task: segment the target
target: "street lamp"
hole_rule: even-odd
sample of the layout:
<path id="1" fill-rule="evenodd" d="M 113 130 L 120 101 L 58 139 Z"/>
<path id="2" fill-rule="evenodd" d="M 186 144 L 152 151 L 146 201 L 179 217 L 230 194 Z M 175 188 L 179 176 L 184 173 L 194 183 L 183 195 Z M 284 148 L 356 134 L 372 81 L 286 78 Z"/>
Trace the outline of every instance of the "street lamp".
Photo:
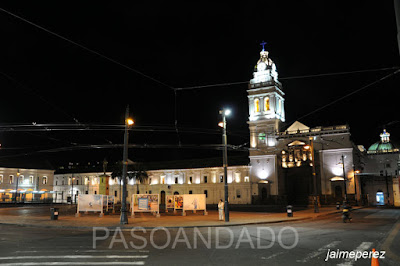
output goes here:
<path id="1" fill-rule="evenodd" d="M 358 206 L 357 191 L 357 176 L 360 172 L 360 170 L 355 170 L 355 165 L 353 164 L 354 181 L 355 193 L 355 198 L 356 206 Z"/>
<path id="2" fill-rule="evenodd" d="M 71 198 L 72 196 L 71 201 L 72 204 L 76 203 L 76 199 L 74 199 L 74 190 L 73 185 L 74 187 L 74 182 L 75 176 L 74 178 L 72 173 L 71 176 L 71 180 L 72 184 L 71 191 L 72 189 L 71 194 Z"/>
<path id="3" fill-rule="evenodd" d="M 128 128 L 134 124 L 134 121 L 130 118 L 129 117 L 129 104 L 126 109 L 125 118 L 125 132 L 124 137 L 123 158 L 123 164 L 122 179 L 121 181 L 123 182 L 122 189 L 122 204 L 121 209 L 120 224 L 128 224 L 127 207 L 126 199 L 127 195 L 127 184 L 126 180 L 127 176 L 128 154 L 128 141 L 129 135 Z"/>
<path id="4" fill-rule="evenodd" d="M 20 175 L 19 168 L 17 171 L 16 183 L 15 198 L 15 204 L 17 204 L 18 192 L 19 179 Z"/>
<path id="5" fill-rule="evenodd" d="M 310 149 L 311 153 L 312 165 L 312 171 L 314 187 L 314 213 L 319 213 L 318 200 L 317 183 L 315 165 L 314 152 L 313 137 L 309 137 L 310 143 L 310 145 L 307 149 L 305 146 L 306 150 Z"/>
<path id="6" fill-rule="evenodd" d="M 345 170 L 344 159 L 347 157 L 342 154 L 341 158 L 342 158 L 343 175 L 344 189 L 344 194 L 345 198 L 344 199 L 344 203 L 347 204 L 347 188 L 346 177 Z"/>
<path id="7" fill-rule="evenodd" d="M 225 211 L 225 222 L 229 222 L 229 209 L 228 192 L 227 171 L 227 143 L 226 122 L 226 116 L 229 116 L 231 112 L 229 109 L 224 109 L 219 111 L 219 114 L 221 114 L 223 119 L 222 123 L 217 124 L 223 128 L 223 137 L 222 137 L 224 148 L 223 153 L 223 157 L 224 177 L 224 181 L 225 201 L 224 205 Z"/>

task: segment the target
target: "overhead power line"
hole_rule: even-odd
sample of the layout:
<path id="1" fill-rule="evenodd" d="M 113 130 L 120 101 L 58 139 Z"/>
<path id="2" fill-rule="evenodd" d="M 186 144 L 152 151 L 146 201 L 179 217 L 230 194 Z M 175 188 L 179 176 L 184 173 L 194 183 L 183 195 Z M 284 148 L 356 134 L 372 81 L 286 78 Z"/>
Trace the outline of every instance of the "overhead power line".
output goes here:
<path id="1" fill-rule="evenodd" d="M 307 75 L 303 75 L 279 78 L 279 80 L 287 80 L 296 79 L 309 78 L 324 77 L 331 76 L 344 75 L 360 73 L 373 72 L 383 71 L 390 70 L 396 70 L 400 68 L 398 67 L 389 67 L 385 68 L 370 69 L 362 70 L 348 71 L 340 72 L 336 72 L 317 74 Z M 220 87 L 233 86 L 245 84 L 249 84 L 249 81 L 241 81 L 237 82 L 219 83 L 213 84 L 203 85 L 187 87 L 175 88 L 176 91 L 187 90 L 206 88 Z"/>
<path id="2" fill-rule="evenodd" d="M 361 91 L 382 81 L 386 79 L 399 73 L 400 73 L 400 69 L 397 69 L 396 71 L 382 77 L 366 85 L 343 96 L 324 105 L 296 119 L 296 120 L 300 120 L 323 109 L 336 103 L 344 99 Z"/>
<path id="3" fill-rule="evenodd" d="M 0 8 L 0 10 L 9 15 L 42 30 L 46 32 L 63 40 L 81 48 L 104 59 L 120 66 L 133 72 L 153 81 L 157 83 L 167 87 L 171 89 L 175 89 L 173 87 L 161 81 L 146 74 L 127 65 L 107 56 L 87 47 L 83 45 L 54 32 L 37 24 L 30 21 L 24 18 L 13 13 L 2 8 Z"/>

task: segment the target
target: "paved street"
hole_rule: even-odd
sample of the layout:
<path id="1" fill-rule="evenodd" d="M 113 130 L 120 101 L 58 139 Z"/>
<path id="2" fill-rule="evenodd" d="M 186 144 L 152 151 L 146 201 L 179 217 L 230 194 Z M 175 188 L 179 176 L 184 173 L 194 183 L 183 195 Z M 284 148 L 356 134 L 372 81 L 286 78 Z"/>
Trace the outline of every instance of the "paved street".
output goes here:
<path id="1" fill-rule="evenodd" d="M 161 229 L 147 229 L 137 230 L 132 233 L 131 229 L 115 229 L 107 233 L 105 228 L 99 228 L 94 232 L 90 230 L 78 230 L 50 228 L 32 228 L 23 226 L 1 225 L 0 265 L 183 265 L 255 265 L 259 264 L 278 265 L 291 265 L 295 264 L 312 265 L 370 265 L 371 259 L 330 259 L 325 262 L 328 250 L 355 251 L 370 251 L 373 247 L 378 251 L 386 249 L 385 259 L 379 259 L 380 265 L 398 265 L 400 246 L 399 220 L 400 209 L 371 209 L 353 211 L 353 222 L 344 224 L 339 214 L 334 214 L 313 220 L 241 226 Z"/>

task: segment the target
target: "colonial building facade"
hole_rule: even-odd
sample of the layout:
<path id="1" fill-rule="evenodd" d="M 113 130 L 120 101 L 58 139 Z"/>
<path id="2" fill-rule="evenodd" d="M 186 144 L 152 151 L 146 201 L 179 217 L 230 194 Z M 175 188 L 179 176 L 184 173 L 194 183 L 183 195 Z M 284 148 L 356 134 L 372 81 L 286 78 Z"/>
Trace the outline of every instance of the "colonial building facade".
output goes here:
<path id="1" fill-rule="evenodd" d="M 34 169 L 0 167 L 0 202 L 23 202 L 44 201 L 47 199 L 52 199 L 53 195 L 53 184 L 54 170 Z"/>

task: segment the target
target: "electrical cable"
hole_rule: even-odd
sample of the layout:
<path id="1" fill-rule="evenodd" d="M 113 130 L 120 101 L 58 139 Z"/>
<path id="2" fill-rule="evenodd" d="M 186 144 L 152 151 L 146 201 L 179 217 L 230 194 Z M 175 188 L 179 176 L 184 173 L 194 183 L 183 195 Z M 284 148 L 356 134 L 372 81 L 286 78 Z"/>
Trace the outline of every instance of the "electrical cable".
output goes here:
<path id="1" fill-rule="evenodd" d="M 9 15 L 20 20 L 44 31 L 63 40 L 81 48 L 82 49 L 98 56 L 104 59 L 120 66 L 131 71 L 144 77 L 157 83 L 167 87 L 171 89 L 175 89 L 173 87 L 165 83 L 131 67 L 116 60 L 102 54 L 96 51 L 76 42 L 69 39 L 61 35 L 47 29 L 22 17 L 15 14 L 2 8 L 0 8 L 0 10 Z"/>

